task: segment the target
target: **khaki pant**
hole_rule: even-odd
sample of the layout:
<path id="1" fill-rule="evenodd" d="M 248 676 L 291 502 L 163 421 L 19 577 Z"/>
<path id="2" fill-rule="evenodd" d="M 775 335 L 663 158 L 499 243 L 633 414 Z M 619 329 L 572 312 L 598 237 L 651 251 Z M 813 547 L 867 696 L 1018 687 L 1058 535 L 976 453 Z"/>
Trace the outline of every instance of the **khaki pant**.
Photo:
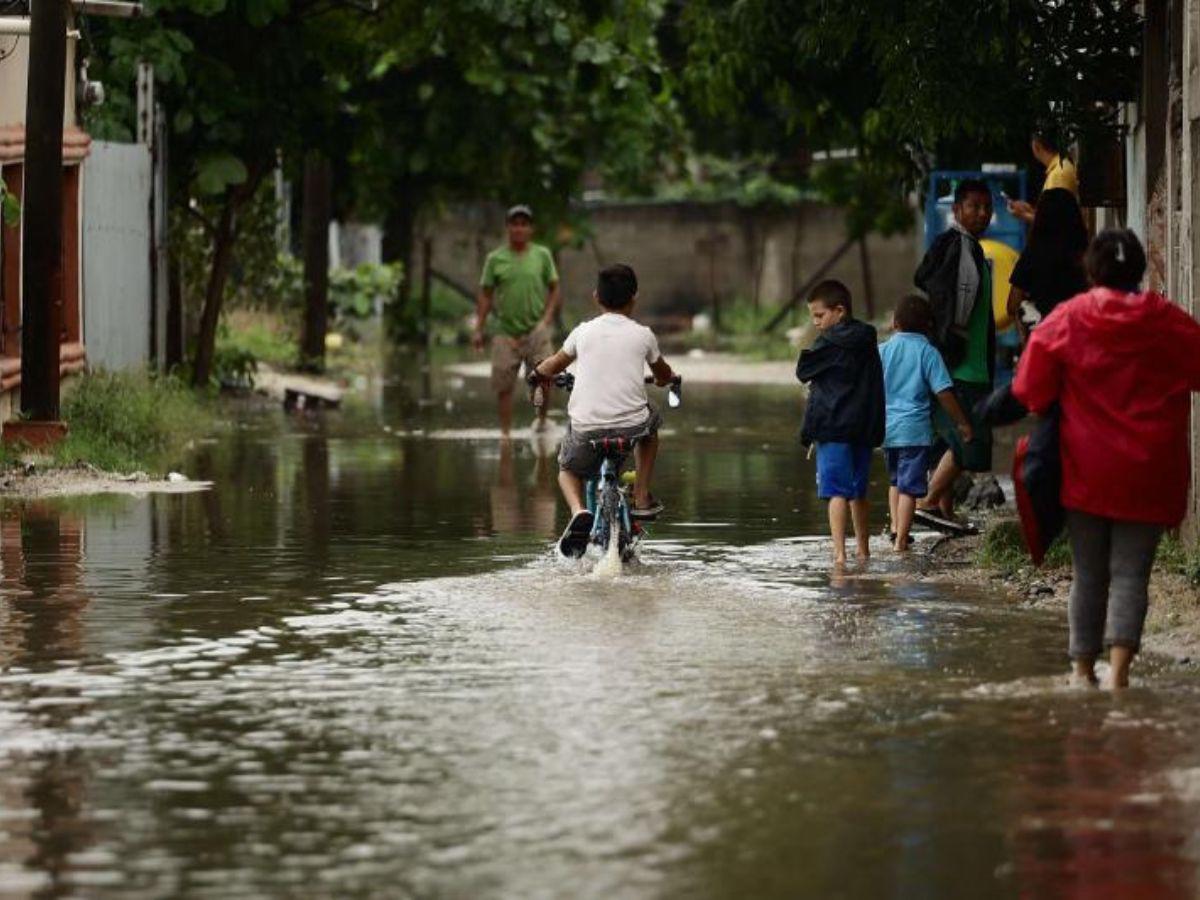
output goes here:
<path id="1" fill-rule="evenodd" d="M 516 337 L 497 335 L 493 338 L 492 355 L 491 386 L 496 393 L 508 393 L 514 390 L 522 363 L 527 373 L 539 363 L 553 354 L 553 347 L 549 328 L 540 326 L 522 337 Z"/>

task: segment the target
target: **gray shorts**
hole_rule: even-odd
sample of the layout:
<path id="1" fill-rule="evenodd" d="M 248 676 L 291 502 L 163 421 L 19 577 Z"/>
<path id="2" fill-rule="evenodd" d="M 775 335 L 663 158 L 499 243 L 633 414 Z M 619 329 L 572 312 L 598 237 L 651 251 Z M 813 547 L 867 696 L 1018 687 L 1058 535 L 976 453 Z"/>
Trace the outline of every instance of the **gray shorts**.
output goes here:
<path id="1" fill-rule="evenodd" d="M 605 438 L 621 437 L 630 438 L 656 434 L 661 426 L 661 414 L 652 406 L 648 406 L 650 416 L 644 424 L 620 429 L 598 430 L 576 433 L 569 424 L 559 450 L 558 461 L 560 470 L 569 471 L 586 480 L 598 476 L 603 460 L 602 453 L 591 446 L 590 441 Z"/>

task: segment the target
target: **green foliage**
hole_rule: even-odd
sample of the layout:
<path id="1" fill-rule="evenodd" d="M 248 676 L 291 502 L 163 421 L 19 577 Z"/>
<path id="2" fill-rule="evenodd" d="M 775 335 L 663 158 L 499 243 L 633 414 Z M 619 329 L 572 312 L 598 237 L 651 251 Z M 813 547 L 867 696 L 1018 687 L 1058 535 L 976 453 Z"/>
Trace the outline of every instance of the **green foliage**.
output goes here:
<path id="1" fill-rule="evenodd" d="M 85 462 L 109 471 L 157 470 L 178 460 L 186 443 L 213 427 L 213 417 L 207 405 L 176 377 L 142 373 L 109 373 L 101 371 L 87 374 L 73 381 L 63 397 L 62 415 L 69 428 L 68 437 L 53 451 L 56 461 L 64 465 Z"/>
<path id="2" fill-rule="evenodd" d="M 21 214 L 21 206 L 19 200 L 9 192 L 6 185 L 0 180 L 0 225 L 8 227 L 14 227 L 19 223 Z"/>
<path id="3" fill-rule="evenodd" d="M 771 160 L 767 156 L 760 154 L 744 159 L 728 159 L 712 155 L 702 155 L 691 160 L 687 177 L 668 180 L 656 189 L 656 197 L 668 200 L 687 200 L 707 202 L 729 201 L 745 207 L 788 206 L 816 196 L 813 192 L 777 178 L 772 170 Z"/>
<path id="4" fill-rule="evenodd" d="M 330 301 L 338 318 L 351 318 L 364 319 L 373 315 L 377 299 L 383 303 L 391 302 L 395 298 L 401 277 L 402 267 L 398 264 L 387 264 L 379 265 L 364 263 L 353 269 L 337 268 L 330 273 Z"/>
<path id="5" fill-rule="evenodd" d="M 1011 576 L 1022 570 L 1032 567 L 1032 562 L 1025 544 L 1019 521 L 1012 519 L 1001 519 L 990 524 L 985 530 L 979 552 L 980 565 Z M 1049 548 L 1042 565 L 1042 569 L 1054 570 L 1069 567 L 1071 563 L 1070 546 L 1065 534 L 1059 536 Z"/>
<path id="6" fill-rule="evenodd" d="M 702 145 L 732 156 L 765 151 L 802 178 L 815 152 L 842 148 L 856 151 L 856 157 L 813 177 L 831 200 L 850 205 L 852 230 L 891 230 L 900 224 L 902 203 L 935 158 L 942 165 L 974 166 L 989 158 L 1026 160 L 1029 131 L 1043 119 L 1053 119 L 1065 137 L 1113 135 L 1117 127 L 1115 100 L 1126 99 L 1139 80 L 1140 17 L 1134 0 L 1083 0 L 1073 3 L 1047 3 L 1042 0 L 915 0 L 903 3 L 886 0 L 696 0 L 683 6 L 676 36 L 688 116 Z"/>
<path id="7" fill-rule="evenodd" d="M 398 198 L 419 208 L 457 199 L 493 199 L 510 204 L 516 197 L 537 207 L 540 230 L 553 243 L 562 223 L 579 224 L 567 203 L 588 170 L 601 171 L 608 186 L 626 190 L 647 189 L 657 178 L 663 162 L 680 144 L 680 123 L 670 87 L 670 78 L 660 63 L 655 32 L 663 13 L 659 0 L 603 0 L 587 3 L 534 0 L 449 0 L 438 4 L 396 3 L 388 6 L 363 48 L 365 83 L 353 92 L 361 117 L 350 159 L 358 180 L 359 207 L 384 219 L 395 212 Z"/>
<path id="8" fill-rule="evenodd" d="M 303 265 L 289 254 L 280 252 L 277 231 L 280 212 L 272 184 L 263 184 L 244 208 L 238 220 L 238 241 L 226 290 L 226 302 L 231 309 L 275 309 L 300 311 L 303 306 Z M 179 268 L 184 305 L 195 310 L 201 305 L 214 249 L 209 222 L 218 215 L 221 200 L 210 198 L 195 198 L 189 210 L 175 210 L 171 220 L 171 239 Z"/>
<path id="9" fill-rule="evenodd" d="M 1165 571 L 1183 576 L 1192 586 L 1200 586 L 1200 547 L 1187 545 L 1174 535 L 1168 534 L 1161 541 L 1157 552 L 1156 565 Z"/>
<path id="10" fill-rule="evenodd" d="M 721 306 L 719 321 L 713 329 L 706 331 L 688 331 L 683 336 L 684 346 L 712 351 L 735 353 L 748 359 L 765 360 L 794 359 L 798 352 L 782 330 L 764 333 L 763 328 L 779 312 L 780 304 L 756 304 L 742 297 Z M 802 303 L 795 311 L 795 318 L 798 323 L 806 320 L 809 313 Z M 711 309 L 705 312 L 711 316 Z"/>

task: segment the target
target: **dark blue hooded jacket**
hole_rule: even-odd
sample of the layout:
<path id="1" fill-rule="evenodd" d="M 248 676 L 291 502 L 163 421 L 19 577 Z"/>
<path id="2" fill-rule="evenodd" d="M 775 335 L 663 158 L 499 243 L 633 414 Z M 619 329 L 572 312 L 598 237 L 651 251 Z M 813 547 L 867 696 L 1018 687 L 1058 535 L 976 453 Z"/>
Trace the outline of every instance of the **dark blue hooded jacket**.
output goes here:
<path id="1" fill-rule="evenodd" d="M 845 319 L 818 337 L 812 348 L 801 353 L 796 372 L 798 380 L 811 385 L 801 435 L 802 443 L 847 443 L 873 447 L 881 446 L 885 433 L 885 400 L 882 369 L 875 327 L 855 319 Z"/>

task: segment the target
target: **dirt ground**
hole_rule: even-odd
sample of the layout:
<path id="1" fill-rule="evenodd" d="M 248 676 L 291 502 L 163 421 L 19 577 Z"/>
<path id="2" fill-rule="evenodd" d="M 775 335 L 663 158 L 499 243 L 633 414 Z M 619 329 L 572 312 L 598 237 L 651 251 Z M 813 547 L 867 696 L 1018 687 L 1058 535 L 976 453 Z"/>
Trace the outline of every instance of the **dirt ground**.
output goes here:
<path id="1" fill-rule="evenodd" d="M 144 473 L 121 475 L 102 472 L 90 467 L 54 468 L 41 469 L 35 465 L 7 471 L 0 475 L 0 499 L 26 499 L 77 496 L 92 494 L 115 494 L 131 496 L 142 496 L 152 493 L 189 493 L 210 489 L 211 482 L 190 480 L 179 476 L 172 480 L 165 478 L 152 478 Z"/>
<path id="2" fill-rule="evenodd" d="M 926 576 L 931 579 L 952 583 L 982 584 L 1005 591 L 1015 603 L 1062 610 L 1064 618 L 1071 584 L 1070 567 L 1034 568 L 1031 562 L 1012 574 L 988 567 L 981 562 L 982 535 L 967 537 L 932 541 L 924 552 L 927 565 Z M 1144 652 L 1168 658 L 1177 664 L 1200 667 L 1200 590 L 1183 576 L 1168 572 L 1154 571 L 1150 585 L 1150 604 L 1143 640 Z M 993 518 L 1014 516 L 1010 509 L 1000 511 Z"/>

